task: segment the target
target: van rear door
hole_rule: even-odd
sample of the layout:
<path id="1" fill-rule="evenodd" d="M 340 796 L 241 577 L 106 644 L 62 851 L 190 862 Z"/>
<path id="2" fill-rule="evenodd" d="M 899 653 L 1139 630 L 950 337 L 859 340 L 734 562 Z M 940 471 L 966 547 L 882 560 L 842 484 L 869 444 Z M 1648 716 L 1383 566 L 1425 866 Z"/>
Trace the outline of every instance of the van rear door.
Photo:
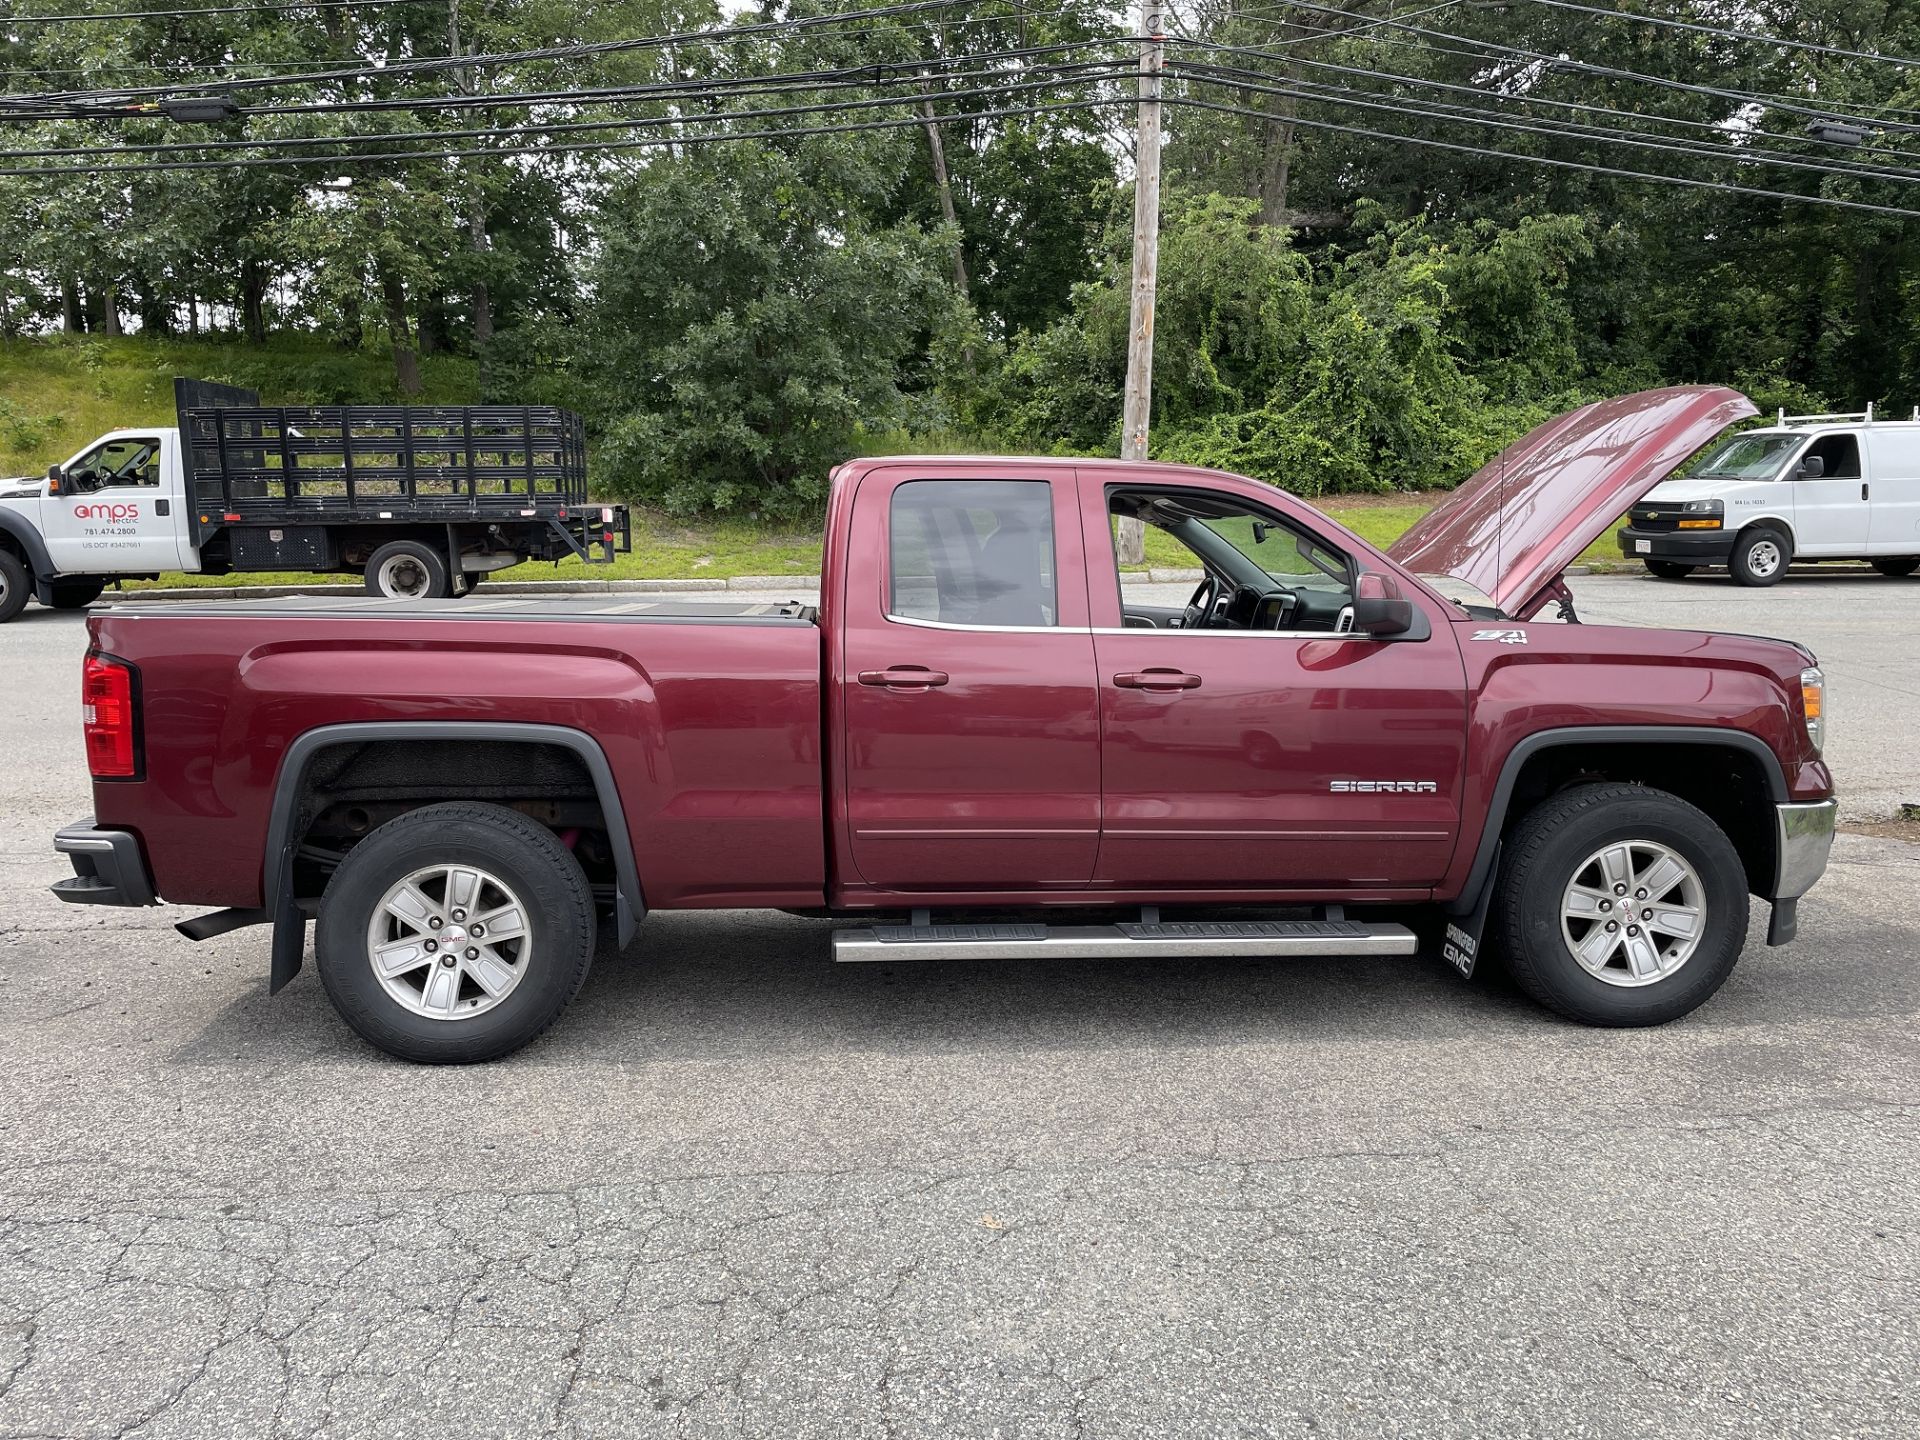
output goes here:
<path id="1" fill-rule="evenodd" d="M 1920 556 L 1920 427 L 1894 429 L 1875 427 L 1867 431 L 1871 504 L 1868 552 L 1877 555 Z"/>

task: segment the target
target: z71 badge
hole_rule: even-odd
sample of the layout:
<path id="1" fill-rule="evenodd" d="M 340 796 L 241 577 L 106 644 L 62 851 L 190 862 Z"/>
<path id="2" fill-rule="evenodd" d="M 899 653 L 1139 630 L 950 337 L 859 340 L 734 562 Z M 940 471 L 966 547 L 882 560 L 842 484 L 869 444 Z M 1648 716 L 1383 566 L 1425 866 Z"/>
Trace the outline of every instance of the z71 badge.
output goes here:
<path id="1" fill-rule="evenodd" d="M 1511 645 L 1523 645 L 1528 643 L 1527 631 L 1521 629 L 1480 629 L 1472 633 L 1471 641 L 1494 642 Z"/>

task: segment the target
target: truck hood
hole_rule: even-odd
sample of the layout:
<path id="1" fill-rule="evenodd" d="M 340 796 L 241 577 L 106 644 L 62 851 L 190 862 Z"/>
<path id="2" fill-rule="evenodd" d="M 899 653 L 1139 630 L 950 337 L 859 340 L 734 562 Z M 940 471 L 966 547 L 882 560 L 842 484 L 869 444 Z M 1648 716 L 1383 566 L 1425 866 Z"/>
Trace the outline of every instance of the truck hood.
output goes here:
<path id="1" fill-rule="evenodd" d="M 1738 392 L 1724 387 L 1692 386 L 1645 391 L 1581 407 L 1542 424 L 1483 467 L 1405 533 L 1386 553 L 1414 574 L 1448 575 L 1484 594 L 1505 614 L 1523 618 L 1537 610 L 1568 564 L 1681 462 L 1733 423 L 1758 413 L 1755 406 Z"/>
<path id="2" fill-rule="evenodd" d="M 21 477 L 10 478 L 0 478 L 0 499 L 16 499 L 36 497 L 43 493 L 45 478 Z"/>

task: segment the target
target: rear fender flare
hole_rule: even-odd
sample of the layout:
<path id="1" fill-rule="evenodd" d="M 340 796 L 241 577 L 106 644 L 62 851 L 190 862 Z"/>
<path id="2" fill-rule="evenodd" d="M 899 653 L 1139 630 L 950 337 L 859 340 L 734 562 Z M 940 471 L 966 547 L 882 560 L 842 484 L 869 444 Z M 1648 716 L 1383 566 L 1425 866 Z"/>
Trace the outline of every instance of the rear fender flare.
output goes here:
<path id="1" fill-rule="evenodd" d="M 1786 803 L 1790 798 L 1782 766 L 1772 749 L 1756 735 L 1718 726 L 1623 726 L 1564 727 L 1524 735 L 1507 754 L 1494 788 L 1472 866 L 1460 894 L 1443 907 L 1450 916 L 1472 915 L 1495 878 L 1495 862 L 1517 780 L 1528 761 L 1545 750 L 1575 745 L 1715 745 L 1741 750 L 1759 761 L 1772 804 Z"/>
<path id="2" fill-rule="evenodd" d="M 386 741 L 470 740 L 556 746 L 574 753 L 586 766 L 607 823 L 616 869 L 616 920 L 618 944 L 627 945 L 646 909 L 626 817 L 611 767 L 599 743 L 581 730 L 547 724 L 506 722 L 399 721 L 344 723 L 319 727 L 301 734 L 288 747 L 280 766 L 271 807 L 263 865 L 262 893 L 269 917 L 278 919 L 280 911 L 292 906 L 291 884 L 295 812 L 307 771 L 317 753 L 338 745 Z"/>

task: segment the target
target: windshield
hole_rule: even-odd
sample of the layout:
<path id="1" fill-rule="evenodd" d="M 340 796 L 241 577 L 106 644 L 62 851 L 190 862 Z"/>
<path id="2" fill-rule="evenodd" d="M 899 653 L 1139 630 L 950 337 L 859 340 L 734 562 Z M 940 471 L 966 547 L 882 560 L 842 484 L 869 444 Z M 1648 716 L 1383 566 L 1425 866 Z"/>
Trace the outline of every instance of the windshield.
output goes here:
<path id="1" fill-rule="evenodd" d="M 1801 436 L 1772 434 L 1737 437 L 1728 441 L 1709 454 L 1699 467 L 1691 472 L 1691 478 L 1754 480 L 1772 480 L 1778 476 L 1788 453 L 1800 443 Z"/>
<path id="2" fill-rule="evenodd" d="M 1327 550 L 1308 537 L 1278 524 L 1246 514 L 1220 518 L 1198 517 L 1197 522 L 1203 525 L 1274 579 L 1293 585 L 1312 585 L 1327 588 L 1345 588 L 1348 582 L 1345 558 Z"/>

